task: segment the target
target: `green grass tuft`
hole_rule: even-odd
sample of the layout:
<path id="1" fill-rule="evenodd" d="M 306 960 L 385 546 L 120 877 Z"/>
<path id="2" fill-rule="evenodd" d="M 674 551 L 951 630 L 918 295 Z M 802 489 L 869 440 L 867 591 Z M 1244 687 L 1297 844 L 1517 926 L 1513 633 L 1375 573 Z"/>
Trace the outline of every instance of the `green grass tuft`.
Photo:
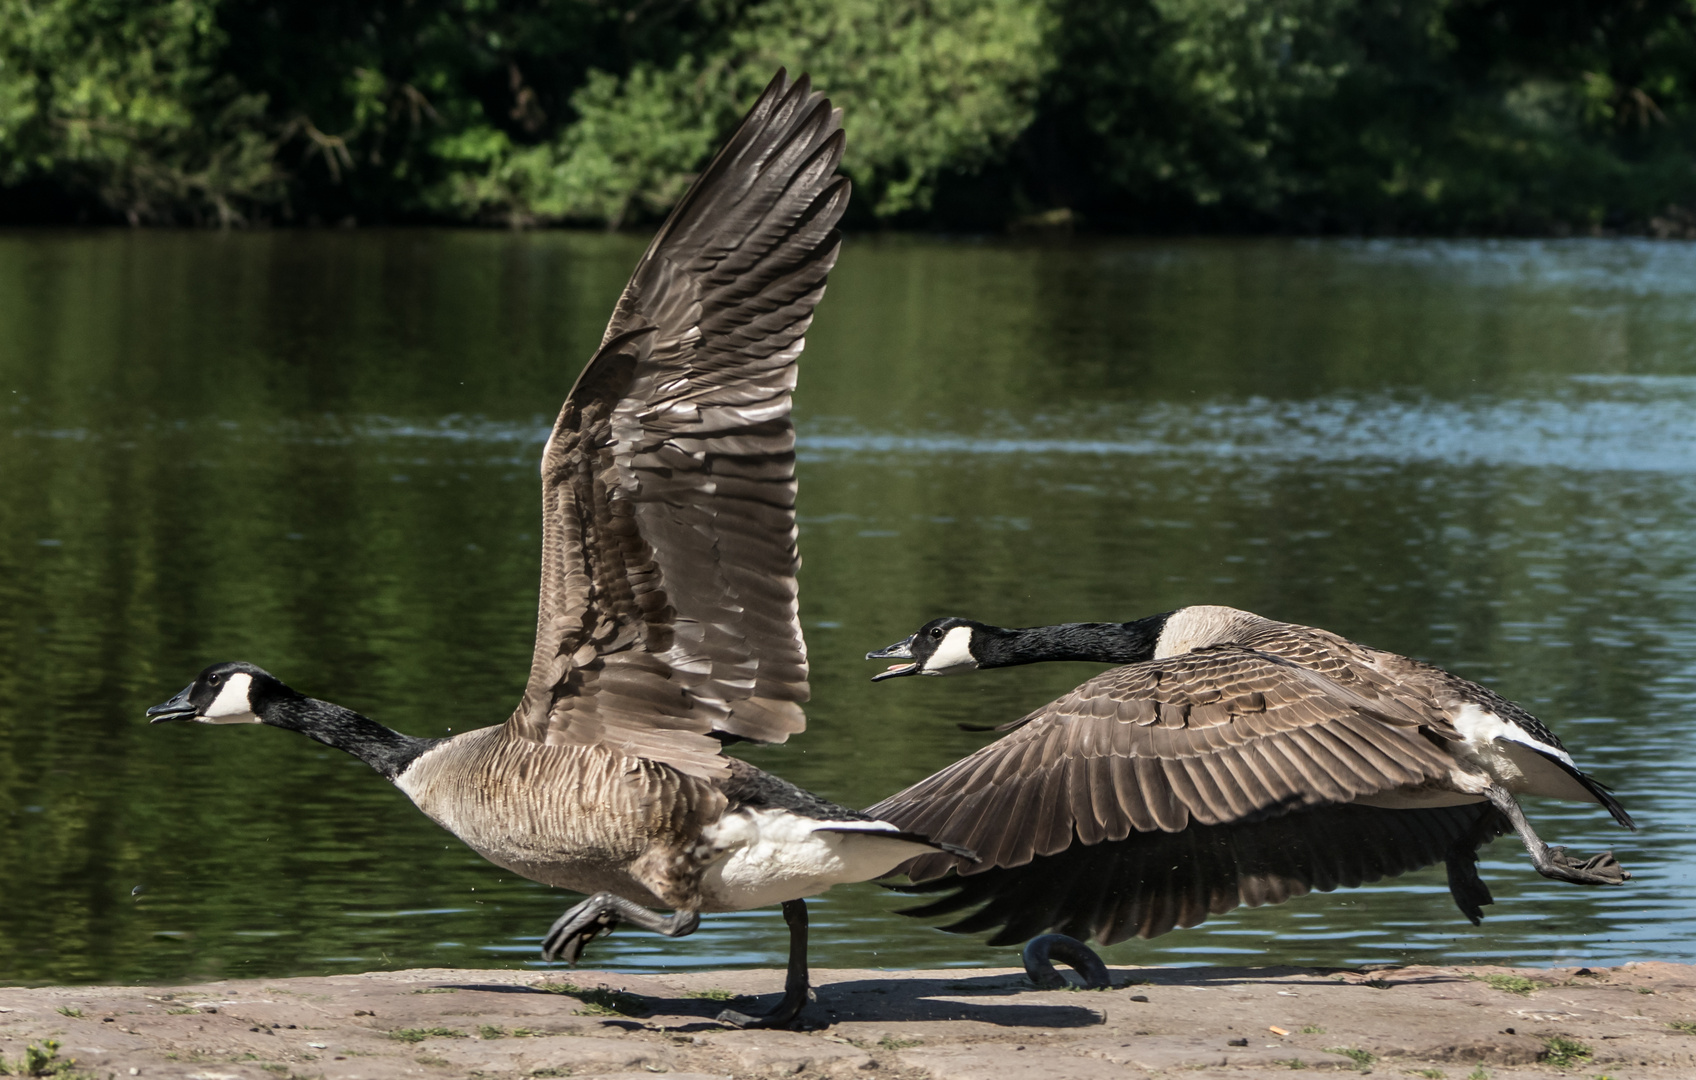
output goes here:
<path id="1" fill-rule="evenodd" d="M 1482 976 L 1481 980 L 1494 989 L 1522 996 L 1528 996 L 1539 988 L 1539 984 L 1533 980 L 1522 976 L 1499 973 Z"/>
<path id="2" fill-rule="evenodd" d="M 0 1057 L 0 1075 L 13 1075 L 40 1078 L 55 1078 L 59 1080 L 96 1080 L 96 1075 L 75 1069 L 75 1059 L 62 1059 L 57 1055 L 62 1043 L 54 1039 L 45 1039 L 39 1044 L 28 1044 L 23 1060 L 12 1062 Z"/>
<path id="3" fill-rule="evenodd" d="M 1369 1071 L 1371 1067 L 1377 1060 L 1375 1055 L 1368 1051 L 1356 1048 L 1338 1047 L 1326 1048 L 1326 1052 L 1343 1055 L 1351 1059 L 1357 1068 L 1363 1072 Z"/>
<path id="4" fill-rule="evenodd" d="M 387 1033 L 389 1037 L 398 1041 L 409 1043 L 416 1043 L 432 1037 L 459 1038 L 468 1038 L 465 1032 L 444 1027 L 433 1027 L 431 1028 L 407 1028 L 392 1030 Z"/>
<path id="5" fill-rule="evenodd" d="M 692 999 L 722 1002 L 737 1000 L 743 997 L 728 990 L 720 988 L 708 988 L 701 990 L 688 991 L 685 996 Z"/>
<path id="6" fill-rule="evenodd" d="M 601 985 L 593 988 L 584 988 L 568 982 L 546 982 L 535 985 L 535 989 L 576 997 L 583 1003 L 584 1007 L 576 1011 L 576 1015 L 597 1016 L 608 1016 L 612 1015 L 633 1016 L 644 1015 L 651 1011 L 647 999 L 641 996 Z"/>
<path id="7" fill-rule="evenodd" d="M 1554 1036 L 1546 1040 L 1546 1052 L 1543 1059 L 1558 1068 L 1565 1068 L 1585 1063 L 1591 1060 L 1594 1052 L 1589 1046 L 1578 1041 L 1561 1036 Z"/>
<path id="8" fill-rule="evenodd" d="M 922 1045 L 922 1040 L 903 1038 L 885 1034 L 878 1041 L 877 1046 L 886 1050 L 898 1050 Z"/>
<path id="9" fill-rule="evenodd" d="M 1667 1025 L 1671 1028 L 1686 1034 L 1696 1034 L 1696 1021 L 1670 1021 Z"/>

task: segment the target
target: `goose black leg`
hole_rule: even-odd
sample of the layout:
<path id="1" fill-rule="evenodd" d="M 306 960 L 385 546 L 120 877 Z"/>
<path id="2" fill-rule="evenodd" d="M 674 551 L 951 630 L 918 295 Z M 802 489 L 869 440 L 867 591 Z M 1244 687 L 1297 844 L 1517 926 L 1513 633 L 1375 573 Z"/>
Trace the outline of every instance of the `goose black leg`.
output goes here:
<path id="1" fill-rule="evenodd" d="M 699 913 L 692 910 L 675 912 L 670 916 L 662 916 L 615 894 L 603 892 L 593 895 L 568 911 L 555 922 L 543 941 L 542 952 L 546 960 L 564 959 L 574 965 L 585 946 L 596 937 L 608 933 L 621 922 L 629 922 L 644 929 L 670 937 L 686 936 L 699 928 Z"/>
<path id="2" fill-rule="evenodd" d="M 783 914 L 790 931 L 790 946 L 784 996 L 772 1011 L 760 1016 L 754 1016 L 727 1009 L 718 1014 L 717 1021 L 739 1028 L 776 1028 L 786 1026 L 795 1019 L 813 996 L 810 989 L 807 959 L 808 935 L 808 917 L 804 901 L 797 899 L 782 903 Z"/>
<path id="3" fill-rule="evenodd" d="M 1503 788 L 1492 784 L 1485 793 L 1491 803 L 1506 816 L 1526 847 L 1538 872 L 1546 877 L 1578 884 L 1599 885 L 1620 885 L 1632 876 L 1617 861 L 1611 851 L 1584 859 L 1568 854 L 1564 847 L 1549 847 L 1535 834 L 1515 799 Z"/>
<path id="4" fill-rule="evenodd" d="M 1097 989 L 1111 986 L 1111 978 L 1107 968 L 1097 955 L 1082 942 L 1069 936 L 1058 934 L 1044 934 L 1030 940 L 1023 951 L 1022 959 L 1028 976 L 1037 987 L 1043 989 L 1058 989 L 1067 986 L 1066 980 L 1055 968 L 1050 958 L 1057 959 L 1073 968 L 1083 980 L 1086 988 Z"/>

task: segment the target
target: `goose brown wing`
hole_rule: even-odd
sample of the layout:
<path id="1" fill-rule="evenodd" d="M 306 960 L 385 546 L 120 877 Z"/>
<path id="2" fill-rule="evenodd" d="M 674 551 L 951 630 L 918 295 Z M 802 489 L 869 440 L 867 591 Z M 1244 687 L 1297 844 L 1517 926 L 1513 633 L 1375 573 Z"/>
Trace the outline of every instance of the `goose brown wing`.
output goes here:
<path id="1" fill-rule="evenodd" d="M 802 78 L 792 84 L 781 70 L 655 236 L 615 309 L 602 342 L 564 404 L 543 455 L 543 567 L 535 654 L 523 701 L 508 724 L 514 735 L 549 744 L 601 743 L 707 778 L 725 773 L 714 734 L 778 743 L 803 728 L 809 669 L 797 614 L 794 437 L 790 411 L 796 359 L 840 244 L 835 227 L 848 198 L 848 182 L 835 173 L 844 146 L 839 113 Z"/>
<path id="2" fill-rule="evenodd" d="M 963 933 L 995 930 L 990 945 L 1013 944 L 1050 930 L 1108 945 L 1132 936 L 1151 938 L 1242 906 L 1276 904 L 1307 893 L 1361 885 L 1447 860 L 1454 899 L 1476 924 L 1479 903 L 1490 903 L 1489 893 L 1473 870 L 1476 848 L 1511 829 L 1503 816 L 1486 802 L 1456 806 L 1397 810 L 1351 805 L 1317 807 L 1258 821 L 1194 826 L 1179 833 L 1144 832 L 1091 847 L 1076 846 L 1021 866 L 897 887 L 899 891 L 945 895 L 903 914 L 931 918 L 978 907 L 946 930 Z"/>
<path id="3" fill-rule="evenodd" d="M 920 857 L 901 869 L 917 882 L 956 869 L 968 875 L 1057 853 L 1073 845 L 1122 840 L 1133 832 L 1177 832 L 1191 826 L 1254 820 L 1304 806 L 1344 803 L 1373 793 L 1447 777 L 1453 760 L 1421 730 L 1427 718 L 1395 700 L 1375 700 L 1289 661 L 1236 645 L 1225 645 L 1113 669 L 1010 726 L 1012 733 L 868 810 L 872 816 L 976 852 L 981 860 L 973 865 L 943 854 Z"/>

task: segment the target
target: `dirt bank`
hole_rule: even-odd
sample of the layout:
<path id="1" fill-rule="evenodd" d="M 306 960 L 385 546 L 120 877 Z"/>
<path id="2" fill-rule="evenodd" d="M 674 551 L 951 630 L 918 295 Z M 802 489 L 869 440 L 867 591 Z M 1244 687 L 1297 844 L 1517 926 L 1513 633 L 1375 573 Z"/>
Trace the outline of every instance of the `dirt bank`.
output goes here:
<path id="1" fill-rule="evenodd" d="M 655 976 L 430 969 L 331 977 L 219 982 L 191 987 L 0 988 L 0 1053 L 15 1070 L 30 1046 L 57 1040 L 59 1059 L 92 1076 L 242 1080 L 569 1076 L 860 1077 L 961 1080 L 1174 1076 L 1287 1077 L 1293 1069 L 1371 1070 L 1381 1076 L 1696 1078 L 1696 967 L 1641 962 L 1610 969 L 1399 968 L 1366 972 L 1276 968 L 1115 968 L 1112 991 L 1034 991 L 1021 971 L 972 969 L 910 972 L 819 970 L 813 1031 L 729 1031 L 711 1019 L 733 994 L 763 994 L 742 1007 L 770 1006 L 782 976 L 778 971 L 734 971 Z"/>

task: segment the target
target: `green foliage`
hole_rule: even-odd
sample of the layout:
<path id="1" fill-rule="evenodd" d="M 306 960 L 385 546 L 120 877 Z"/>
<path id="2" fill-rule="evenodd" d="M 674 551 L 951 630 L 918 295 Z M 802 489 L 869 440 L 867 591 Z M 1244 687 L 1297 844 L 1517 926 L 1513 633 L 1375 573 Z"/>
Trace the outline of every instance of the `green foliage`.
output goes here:
<path id="1" fill-rule="evenodd" d="M 584 1008 L 577 1011 L 579 1015 L 623 1015 L 628 1016 L 643 1015 L 651 1011 L 644 997 L 604 986 L 585 988 L 568 982 L 556 983 L 549 982 L 537 984 L 536 989 L 573 996 L 583 1002 Z"/>
<path id="2" fill-rule="evenodd" d="M 1612 14 L 1575 2 L 1550 4 L 1521 0 L 1424 0 L 1378 6 L 1357 0 L 1298 0 L 1280 4 L 1233 0 L 1061 0 L 1060 62 L 1046 113 L 1060 127 L 1060 145 L 1088 147 L 1087 155 L 1061 164 L 1071 175 L 1051 176 L 1085 212 L 1119 218 L 1161 207 L 1189 222 L 1276 223 L 1302 228 L 1530 230 L 1591 227 L 1626 214 L 1641 220 L 1665 201 L 1688 200 L 1696 190 L 1689 177 L 1696 11 L 1681 3 L 1651 2 Z"/>
<path id="3" fill-rule="evenodd" d="M 264 128 L 265 96 L 246 91 L 232 75 L 217 70 L 224 37 L 215 20 L 215 0 L 47 0 L 0 0 L 0 185 L 40 181 L 83 194 L 131 222 L 237 222 L 249 208 L 277 203 L 285 193 Z"/>
<path id="4" fill-rule="evenodd" d="M 928 206 L 942 170 L 980 167 L 1030 123 L 1040 81 L 1051 61 L 1043 42 L 1048 10 L 1036 0 L 937 0 L 917 6 L 902 0 L 792 0 L 747 4 L 703 34 L 699 48 L 668 64 L 640 60 L 622 77 L 592 68 L 569 102 L 576 121 L 548 142 L 523 146 L 490 124 L 443 136 L 433 144 L 439 156 L 464 166 L 431 195 L 436 209 L 517 222 L 572 221 L 619 223 L 663 215 L 776 66 L 806 71 L 839 102 L 853 103 L 845 119 L 849 140 L 844 166 L 880 218 Z"/>
<path id="5" fill-rule="evenodd" d="M 1536 981 L 1526 977 L 1501 973 L 1493 973 L 1482 977 L 1481 980 L 1494 989 L 1522 996 L 1528 996 L 1540 987 Z"/>
<path id="6" fill-rule="evenodd" d="M 1594 1054 L 1593 1049 L 1581 1042 L 1561 1036 L 1555 1036 L 1546 1040 L 1546 1051 L 1542 1059 L 1559 1068 L 1564 1068 L 1589 1062 Z"/>
<path id="7" fill-rule="evenodd" d="M 1368 1072 L 1376 1061 L 1376 1055 L 1364 1049 L 1341 1047 L 1327 1048 L 1326 1052 L 1347 1056 L 1354 1064 L 1356 1068 L 1363 1072 Z"/>
<path id="8" fill-rule="evenodd" d="M 407 1043 L 417 1043 L 429 1038 L 439 1037 L 450 1038 L 467 1038 L 466 1032 L 439 1026 L 427 1028 L 407 1028 L 392 1030 L 387 1033 L 390 1038 Z"/>
<path id="9" fill-rule="evenodd" d="M 701 990 L 689 991 L 684 994 L 687 998 L 720 1002 L 735 1000 L 741 996 L 731 991 L 720 988 L 708 988 Z"/>
<path id="10" fill-rule="evenodd" d="M 22 1060 L 11 1063 L 0 1057 L 0 1075 L 10 1075 L 39 1078 L 50 1077 L 59 1080 L 94 1080 L 92 1074 L 75 1069 L 75 1059 L 62 1059 L 57 1055 L 61 1045 L 58 1040 L 47 1039 L 38 1044 L 28 1044 Z"/>
<path id="11" fill-rule="evenodd" d="M 856 183 L 858 220 L 999 227 L 1011 220 L 1145 229 L 1229 227 L 1382 230 L 1587 230 L 1615 222 L 1696 231 L 1696 8 L 1681 0 L 1598 6 L 1577 0 L 1414 0 L 1393 6 L 1346 0 L 728 0 L 656 5 L 639 0 L 350 0 L 0 0 L 0 191 L 140 223 L 429 219 L 526 225 L 564 221 L 617 227 L 662 216 L 777 65 L 806 71 L 846 109 L 846 171 Z"/>

